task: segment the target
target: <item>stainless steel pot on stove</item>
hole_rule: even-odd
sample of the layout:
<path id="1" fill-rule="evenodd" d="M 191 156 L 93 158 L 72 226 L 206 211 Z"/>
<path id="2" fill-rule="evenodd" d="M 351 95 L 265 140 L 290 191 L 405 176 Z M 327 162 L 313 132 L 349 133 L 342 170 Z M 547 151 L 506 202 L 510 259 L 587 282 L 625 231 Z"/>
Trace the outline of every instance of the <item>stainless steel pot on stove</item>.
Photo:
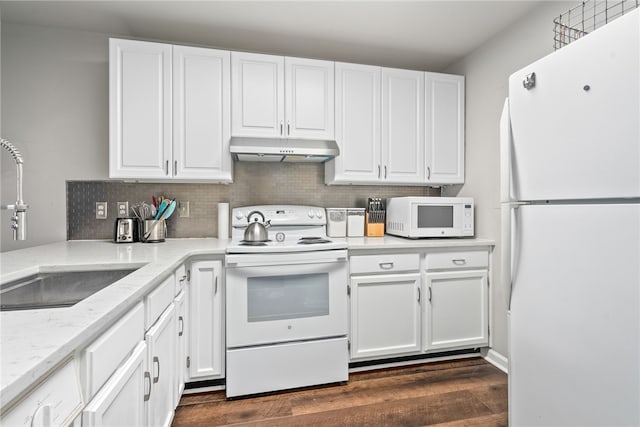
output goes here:
<path id="1" fill-rule="evenodd" d="M 264 215 L 259 211 L 253 211 L 247 215 L 248 226 L 246 228 L 244 234 L 244 241 L 249 242 L 264 242 L 268 241 L 268 235 L 267 228 L 270 227 L 270 221 L 265 221 Z M 258 222 L 258 217 L 253 218 L 255 214 L 258 215 L 262 218 L 262 222 Z"/>

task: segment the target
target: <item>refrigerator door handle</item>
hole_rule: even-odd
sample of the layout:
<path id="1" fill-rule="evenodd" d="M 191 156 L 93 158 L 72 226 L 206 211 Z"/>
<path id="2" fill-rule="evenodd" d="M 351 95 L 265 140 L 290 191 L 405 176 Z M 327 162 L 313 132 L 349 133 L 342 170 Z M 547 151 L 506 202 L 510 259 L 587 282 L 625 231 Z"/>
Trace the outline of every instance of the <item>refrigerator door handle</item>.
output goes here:
<path id="1" fill-rule="evenodd" d="M 500 120 L 499 128 L 500 136 L 500 199 L 503 203 L 511 201 L 511 181 L 512 177 L 511 164 L 511 151 L 512 139 L 510 117 L 509 99 L 506 97 Z"/>
<path id="2" fill-rule="evenodd" d="M 512 264 L 511 257 L 512 256 L 511 249 L 511 233 L 512 229 L 511 224 L 511 218 L 512 206 L 504 203 L 501 207 L 501 237 L 500 242 L 501 250 L 500 267 L 501 281 L 504 291 L 505 301 L 508 311 L 511 306 L 511 294 L 512 290 L 511 265 Z"/>
<path id="3" fill-rule="evenodd" d="M 519 207 L 529 203 L 519 203 L 503 204 L 501 208 L 501 282 L 505 290 L 505 301 L 507 305 L 507 310 L 511 309 L 512 296 L 514 289 L 514 284 L 516 280 L 520 254 L 520 226 L 519 215 L 520 217 Z"/>

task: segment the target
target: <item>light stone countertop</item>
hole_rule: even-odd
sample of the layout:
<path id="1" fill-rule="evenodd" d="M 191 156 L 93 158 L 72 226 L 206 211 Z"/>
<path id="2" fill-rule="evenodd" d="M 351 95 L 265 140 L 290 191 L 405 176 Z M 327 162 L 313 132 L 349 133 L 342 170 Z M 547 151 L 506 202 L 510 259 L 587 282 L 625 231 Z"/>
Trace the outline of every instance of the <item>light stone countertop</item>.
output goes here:
<path id="1" fill-rule="evenodd" d="M 115 244 L 109 241 L 69 241 L 0 253 L 0 284 L 41 272 L 76 270 L 116 269 L 141 267 L 138 270 L 71 307 L 0 312 L 0 405 L 3 409 L 27 392 L 44 376 L 75 352 L 85 347 L 187 259 L 199 255 L 223 258 L 228 241 L 211 238 L 199 239 L 169 239 L 163 243 L 149 244 L 145 243 Z M 349 249 L 357 253 L 369 250 L 392 249 L 392 250 L 492 246 L 495 242 L 485 239 L 429 239 L 413 240 L 389 236 L 379 237 L 345 238 Z"/>

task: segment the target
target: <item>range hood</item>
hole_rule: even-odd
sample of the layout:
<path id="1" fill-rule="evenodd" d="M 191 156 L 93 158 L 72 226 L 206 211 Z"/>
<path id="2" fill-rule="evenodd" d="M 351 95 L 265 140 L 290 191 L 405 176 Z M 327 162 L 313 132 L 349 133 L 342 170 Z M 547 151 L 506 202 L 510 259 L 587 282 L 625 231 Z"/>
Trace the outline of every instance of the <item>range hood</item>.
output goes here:
<path id="1" fill-rule="evenodd" d="M 335 140 L 319 140 L 284 138 L 232 137 L 230 143 L 230 151 L 234 159 L 238 161 L 271 162 L 311 162 L 318 163 L 330 160 L 339 154 L 339 149 Z"/>

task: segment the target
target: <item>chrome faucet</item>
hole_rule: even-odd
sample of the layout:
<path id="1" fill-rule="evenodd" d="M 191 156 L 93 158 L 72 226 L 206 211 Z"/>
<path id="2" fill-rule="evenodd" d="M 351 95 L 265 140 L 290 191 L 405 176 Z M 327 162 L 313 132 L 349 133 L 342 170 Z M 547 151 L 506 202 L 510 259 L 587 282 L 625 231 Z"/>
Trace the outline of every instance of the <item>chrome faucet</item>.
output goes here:
<path id="1" fill-rule="evenodd" d="M 17 166 L 17 201 L 12 205 L 2 206 L 2 209 L 10 209 L 14 211 L 14 213 L 11 218 L 11 228 L 13 231 L 13 240 L 26 240 L 26 225 L 27 227 L 26 215 L 28 206 L 23 201 L 22 183 L 23 171 L 23 160 L 21 155 L 17 148 L 7 140 L 3 138 L 0 138 L 0 146 L 9 151 Z"/>

